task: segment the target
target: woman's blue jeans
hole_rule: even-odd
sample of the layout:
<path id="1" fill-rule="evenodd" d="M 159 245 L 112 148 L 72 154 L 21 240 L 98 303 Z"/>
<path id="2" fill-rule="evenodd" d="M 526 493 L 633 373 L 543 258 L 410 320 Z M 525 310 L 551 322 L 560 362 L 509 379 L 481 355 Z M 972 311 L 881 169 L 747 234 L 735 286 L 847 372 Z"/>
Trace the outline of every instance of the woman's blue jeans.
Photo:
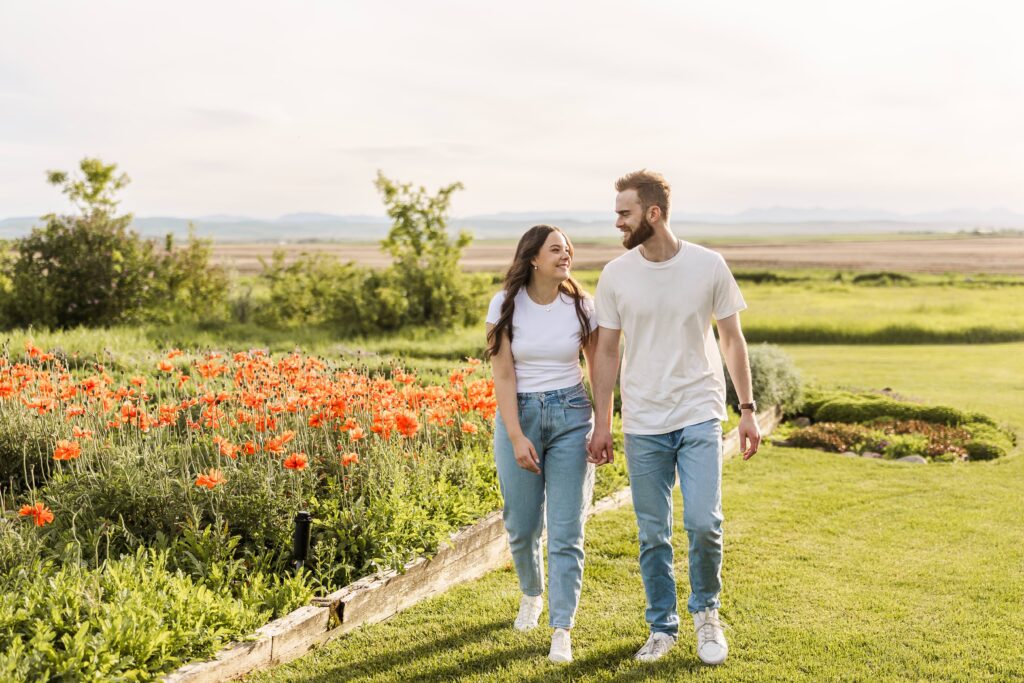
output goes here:
<path id="1" fill-rule="evenodd" d="M 548 535 L 549 603 L 549 622 L 553 628 L 572 628 L 581 590 L 584 561 L 584 515 L 592 494 L 594 467 L 587 462 L 587 441 L 593 425 L 592 408 L 584 386 L 580 384 L 574 387 L 544 392 L 518 394 L 518 415 L 522 431 L 534 446 L 540 461 L 540 475 L 519 467 L 515 459 L 512 445 L 499 411 L 495 422 L 494 453 L 504 505 L 504 521 L 521 590 L 525 595 L 536 596 L 543 594 L 544 574 L 540 543 L 546 509 Z"/>
<path id="2" fill-rule="evenodd" d="M 639 531 L 641 572 L 647 599 L 646 619 L 651 631 L 677 635 L 679 623 L 673 561 L 672 534 L 673 513 L 672 492 L 677 472 L 684 503 L 684 526 L 689 540 L 689 577 L 691 590 L 687 606 L 691 613 L 709 608 L 718 609 L 720 604 L 722 552 L 723 548 L 721 492 L 722 460 L 722 429 L 719 420 L 713 419 L 664 434 L 652 435 L 625 434 L 625 447 L 631 490 Z"/>

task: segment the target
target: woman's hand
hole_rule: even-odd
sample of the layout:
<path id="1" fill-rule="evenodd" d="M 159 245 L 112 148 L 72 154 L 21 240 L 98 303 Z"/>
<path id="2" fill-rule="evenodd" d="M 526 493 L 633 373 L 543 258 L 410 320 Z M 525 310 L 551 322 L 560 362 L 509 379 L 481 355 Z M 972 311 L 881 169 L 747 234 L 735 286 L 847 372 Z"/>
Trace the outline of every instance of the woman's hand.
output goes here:
<path id="1" fill-rule="evenodd" d="M 533 445 L 530 440 L 523 435 L 512 439 L 512 443 L 516 462 L 520 467 L 536 474 L 540 474 L 539 458 Z"/>

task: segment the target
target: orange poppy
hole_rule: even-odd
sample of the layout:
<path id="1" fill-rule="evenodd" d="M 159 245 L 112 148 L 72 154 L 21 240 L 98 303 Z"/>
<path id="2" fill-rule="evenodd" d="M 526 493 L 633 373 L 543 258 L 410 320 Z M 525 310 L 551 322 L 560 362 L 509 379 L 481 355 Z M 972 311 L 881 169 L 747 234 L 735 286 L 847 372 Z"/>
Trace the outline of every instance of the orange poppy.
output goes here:
<path id="1" fill-rule="evenodd" d="M 81 454 L 80 444 L 76 441 L 70 440 L 58 440 L 53 456 L 54 460 L 63 461 L 79 458 Z"/>
<path id="2" fill-rule="evenodd" d="M 297 452 L 298 453 L 293 453 L 284 461 L 283 466 L 288 469 L 297 470 L 301 470 L 305 469 L 308 463 L 308 459 L 305 453 Z"/>
<path id="3" fill-rule="evenodd" d="M 25 517 L 33 517 L 35 525 L 40 527 L 54 520 L 54 515 L 50 509 L 40 502 L 36 502 L 33 506 L 25 505 L 19 510 L 19 515 Z"/>
<path id="4" fill-rule="evenodd" d="M 199 474 L 196 479 L 195 484 L 198 487 L 204 487 L 211 490 L 227 481 L 221 470 L 214 468 L 210 468 L 207 472 Z"/>
<path id="5" fill-rule="evenodd" d="M 340 461 L 343 466 L 348 466 L 352 464 L 359 464 L 359 458 L 358 454 L 354 452 L 343 454 Z"/>
<path id="6" fill-rule="evenodd" d="M 415 415 L 409 412 L 398 412 L 395 417 L 395 426 L 397 431 L 405 437 L 408 438 L 414 437 L 420 427 L 420 425 Z"/>

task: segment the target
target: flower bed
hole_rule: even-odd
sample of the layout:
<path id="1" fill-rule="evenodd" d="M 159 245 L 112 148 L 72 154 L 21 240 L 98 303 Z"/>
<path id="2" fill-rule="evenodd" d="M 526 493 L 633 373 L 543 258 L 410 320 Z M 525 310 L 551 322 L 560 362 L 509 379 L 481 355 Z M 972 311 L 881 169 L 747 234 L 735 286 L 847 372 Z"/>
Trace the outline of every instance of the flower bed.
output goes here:
<path id="1" fill-rule="evenodd" d="M 811 394 L 800 411 L 806 426 L 792 426 L 780 433 L 786 437 L 776 444 L 896 459 L 916 456 L 932 462 L 951 462 L 969 460 L 989 460 L 1007 455 L 1015 444 L 1015 436 L 1011 431 L 997 427 L 991 418 L 982 414 L 961 411 L 952 407 L 921 405 L 897 400 L 892 396 L 843 392 L 820 392 Z"/>
<path id="2" fill-rule="evenodd" d="M 453 370 L 444 386 L 427 386 L 398 367 L 376 377 L 295 353 L 276 360 L 261 352 L 188 356 L 174 350 L 155 360 L 149 373 L 116 378 L 101 365 L 72 369 L 66 361 L 29 343 L 24 359 L 0 359 L 0 503 L 0 670 L 15 678 L 153 676 L 213 650 L 309 599 L 313 592 L 338 587 L 381 569 L 400 567 L 417 555 L 432 552 L 451 532 L 498 508 L 500 498 L 489 452 L 495 399 L 491 380 L 477 377 L 478 360 Z M 306 571 L 295 578 L 289 572 L 293 516 L 302 508 L 314 513 L 313 543 Z"/>

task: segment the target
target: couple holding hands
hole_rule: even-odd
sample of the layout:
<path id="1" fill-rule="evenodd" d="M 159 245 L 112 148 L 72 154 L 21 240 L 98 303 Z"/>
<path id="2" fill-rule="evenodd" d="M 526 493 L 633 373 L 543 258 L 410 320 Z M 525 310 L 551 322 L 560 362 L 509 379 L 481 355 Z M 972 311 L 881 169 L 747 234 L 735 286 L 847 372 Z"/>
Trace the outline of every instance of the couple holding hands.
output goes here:
<path id="1" fill-rule="evenodd" d="M 540 541 L 546 518 L 548 534 L 548 617 L 553 630 L 549 660 L 571 662 L 571 633 L 581 590 L 584 560 L 584 519 L 591 495 L 595 467 L 614 461 L 611 428 L 613 391 L 619 368 L 619 335 L 626 337 L 620 385 L 625 454 L 640 541 L 639 561 L 646 597 L 646 619 L 651 633 L 635 657 L 648 662 L 661 658 L 675 644 L 679 629 L 672 543 L 672 492 L 677 474 L 684 502 L 684 526 L 688 536 L 690 595 L 686 605 L 693 618 L 698 656 L 706 665 L 725 662 L 728 649 L 719 617 L 722 552 L 722 421 L 726 419 L 724 372 L 711 321 L 716 319 L 721 348 L 740 401 L 739 443 L 745 460 L 755 454 L 760 444 L 747 350 L 738 315 L 746 306 L 734 279 L 720 254 L 676 238 L 669 228 L 670 187 L 662 175 L 641 169 L 616 181 L 616 223 L 628 251 L 605 266 L 593 300 L 569 274 L 574 248 L 562 230 L 546 225 L 533 226 L 522 236 L 501 290 L 492 298 L 487 317 L 487 341 L 498 405 L 493 449 L 504 503 L 504 520 L 523 598 L 513 626 L 524 631 L 536 627 L 543 607 L 544 573 Z M 578 357 L 583 350 L 593 395 L 592 407 Z"/>

